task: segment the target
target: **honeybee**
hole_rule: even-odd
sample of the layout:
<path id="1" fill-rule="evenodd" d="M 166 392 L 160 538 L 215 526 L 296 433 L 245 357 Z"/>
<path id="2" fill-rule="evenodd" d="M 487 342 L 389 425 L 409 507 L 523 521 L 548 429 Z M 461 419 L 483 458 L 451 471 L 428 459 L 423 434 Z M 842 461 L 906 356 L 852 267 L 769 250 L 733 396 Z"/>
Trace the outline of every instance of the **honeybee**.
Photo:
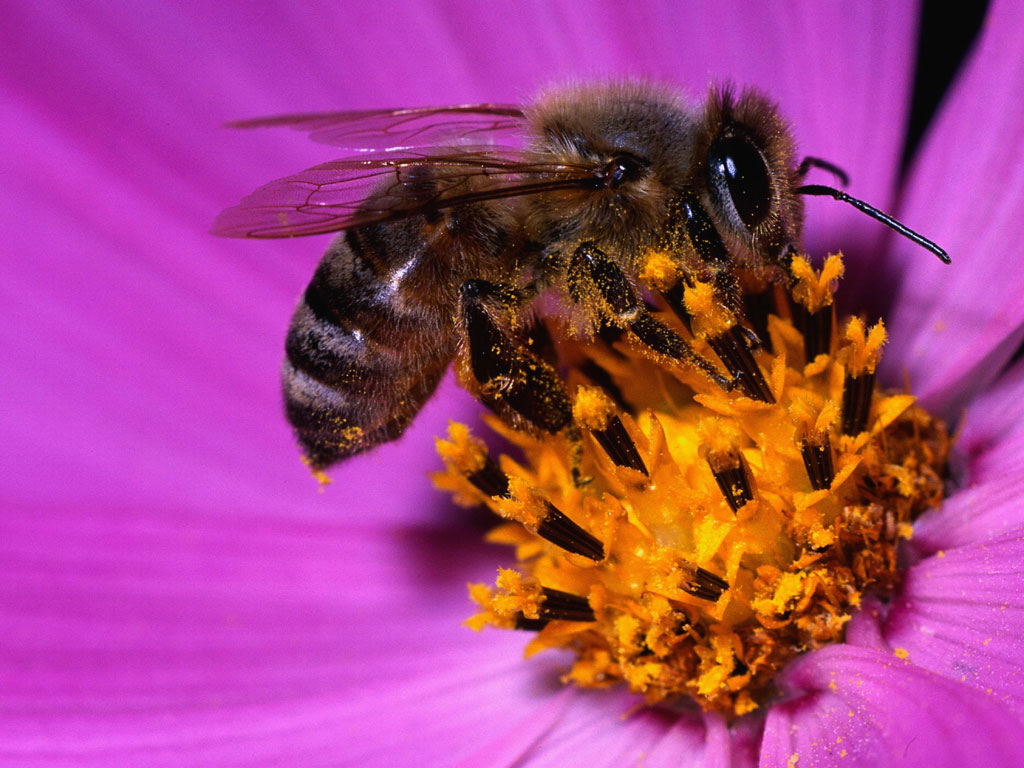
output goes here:
<path id="1" fill-rule="evenodd" d="M 668 252 L 683 280 L 710 282 L 722 305 L 742 316 L 740 270 L 784 269 L 801 242 L 804 195 L 827 195 L 850 203 L 949 261 L 944 250 L 877 210 L 831 187 L 802 183 L 812 166 L 839 171 L 816 157 L 798 162 L 792 135 L 773 104 L 757 91 L 715 88 L 698 109 L 667 88 L 639 82 L 612 82 L 557 88 L 524 107 L 493 104 L 280 116 L 235 123 L 240 127 L 286 126 L 308 132 L 313 140 L 359 152 L 269 183 L 218 216 L 212 231 L 229 237 L 278 238 L 343 231 L 328 247 L 294 313 L 287 336 L 282 376 L 286 412 L 310 464 L 316 470 L 400 436 L 432 393 L 456 355 L 470 386 L 484 403 L 517 428 L 576 437 L 570 400 L 554 366 L 522 342 L 522 325 L 540 296 L 555 291 L 590 330 L 611 326 L 657 354 L 698 370 L 723 387 L 766 401 L 773 397 L 750 353 L 757 336 L 739 325 L 737 336 L 713 347 L 727 371 L 695 352 L 686 339 L 650 313 L 639 275 L 650 252 Z"/>

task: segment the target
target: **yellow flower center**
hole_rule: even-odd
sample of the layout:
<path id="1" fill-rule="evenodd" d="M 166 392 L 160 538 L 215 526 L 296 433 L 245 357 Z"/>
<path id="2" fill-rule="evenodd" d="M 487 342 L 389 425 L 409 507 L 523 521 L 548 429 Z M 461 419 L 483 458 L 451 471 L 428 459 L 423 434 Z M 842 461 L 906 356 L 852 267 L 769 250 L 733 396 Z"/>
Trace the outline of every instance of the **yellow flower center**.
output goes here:
<path id="1" fill-rule="evenodd" d="M 770 699 L 775 675 L 795 655 L 843 640 L 844 628 L 866 591 L 889 591 L 898 583 L 897 544 L 911 535 L 913 518 L 941 501 L 949 442 L 944 426 L 916 405 L 910 394 L 877 392 L 873 379 L 885 340 L 885 328 L 854 318 L 835 331 L 833 292 L 843 267 L 840 256 L 830 256 L 819 273 L 803 258 L 793 260 L 791 296 L 776 287 L 778 314 L 768 315 L 766 343 L 751 351 L 733 314 L 717 302 L 709 284 L 686 286 L 682 299 L 694 349 L 746 379 L 727 393 L 702 374 L 625 341 L 563 341 L 561 358 L 572 361 L 567 383 L 574 399 L 574 419 L 583 432 L 583 483 L 574 482 L 571 451 L 564 437 L 526 435 L 491 419 L 491 426 L 522 451 L 522 462 L 503 455 L 495 462 L 464 425 L 451 424 L 448 441 L 437 441 L 448 469 L 434 478 L 462 504 L 484 504 L 506 520 L 488 538 L 516 547 L 517 569 L 500 569 L 495 588 L 472 584 L 469 593 L 482 610 L 466 622 L 476 630 L 488 625 L 537 632 L 526 653 L 549 648 L 570 648 L 578 658 L 563 679 L 588 688 L 624 682 L 651 703 L 688 696 L 702 707 L 739 717 Z M 686 334 L 680 321 L 663 312 L 661 318 Z"/>

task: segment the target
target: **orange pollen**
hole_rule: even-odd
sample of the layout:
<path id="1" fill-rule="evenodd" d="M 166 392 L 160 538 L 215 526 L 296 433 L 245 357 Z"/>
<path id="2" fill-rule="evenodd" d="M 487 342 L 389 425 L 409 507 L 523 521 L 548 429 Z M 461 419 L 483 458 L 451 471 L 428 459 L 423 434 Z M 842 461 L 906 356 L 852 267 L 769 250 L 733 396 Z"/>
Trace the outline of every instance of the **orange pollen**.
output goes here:
<path id="1" fill-rule="evenodd" d="M 650 703 L 687 698 L 732 718 L 749 713 L 773 698 L 775 674 L 796 655 L 843 640 L 845 627 L 866 592 L 889 593 L 898 583 L 897 548 L 918 515 L 941 502 L 950 441 L 944 425 L 916 405 L 911 394 L 880 392 L 873 381 L 885 340 L 885 328 L 854 318 L 835 329 L 833 293 L 844 268 L 837 254 L 817 273 L 804 258 L 794 259 L 790 294 L 771 285 L 776 312 L 767 316 L 767 337 L 740 350 L 750 385 L 727 392 L 701 372 L 649 353 L 629 341 L 577 340 L 558 334 L 560 359 L 571 362 L 567 378 L 575 424 L 582 434 L 582 463 L 570 437 L 515 431 L 493 417 L 487 423 L 516 447 L 522 458 L 489 457 L 483 443 L 457 423 L 437 445 L 447 467 L 434 480 L 461 504 L 482 504 L 505 519 L 488 538 L 515 548 L 516 567 L 500 570 L 495 587 L 470 585 L 470 596 L 480 609 L 466 624 L 477 630 L 490 626 L 534 632 L 527 655 L 549 648 L 572 649 L 577 658 L 562 680 L 587 688 L 624 683 Z M 656 313 L 703 356 L 736 376 L 723 352 L 755 337 L 699 282 L 685 288 L 686 325 L 668 311 Z M 660 260 L 647 270 L 672 277 Z"/>

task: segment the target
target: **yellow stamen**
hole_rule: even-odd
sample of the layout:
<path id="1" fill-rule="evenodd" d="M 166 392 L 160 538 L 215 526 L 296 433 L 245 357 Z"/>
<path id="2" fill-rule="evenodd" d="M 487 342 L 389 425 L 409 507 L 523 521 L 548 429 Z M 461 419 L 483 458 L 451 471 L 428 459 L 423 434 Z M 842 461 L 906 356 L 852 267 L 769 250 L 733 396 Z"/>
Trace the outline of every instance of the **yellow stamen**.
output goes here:
<path id="1" fill-rule="evenodd" d="M 486 625 L 538 631 L 527 653 L 550 648 L 572 649 L 577 659 L 563 679 L 586 688 L 622 682 L 652 703 L 684 696 L 730 717 L 747 714 L 771 699 L 775 674 L 796 655 L 840 640 L 865 591 L 889 591 L 898 583 L 897 546 L 922 511 L 941 502 L 949 441 L 944 428 L 904 394 L 878 393 L 872 380 L 886 337 L 881 322 L 869 330 L 857 317 L 849 321 L 832 351 L 804 366 L 803 337 L 786 311 L 768 319 L 772 346 L 753 353 L 776 402 L 756 401 L 624 344 L 612 351 L 597 341 L 561 340 L 563 359 L 580 361 L 569 375 L 576 424 L 597 437 L 616 429 L 616 441 L 583 440 L 582 474 L 593 479 L 582 486 L 573 482 L 571 453 L 564 438 L 527 436 L 490 422 L 524 452 L 524 463 L 500 457 L 503 495 L 489 496 L 465 478 L 489 462 L 482 444 L 457 424 L 439 447 L 448 469 L 435 479 L 462 503 L 483 503 L 507 520 L 489 538 L 516 547 L 517 570 L 501 570 L 496 589 L 472 585 L 471 597 L 482 609 L 466 623 L 477 630 Z M 684 300 L 693 320 L 694 346 L 735 326 L 737 319 L 717 300 L 708 284 L 687 286 Z M 796 259 L 794 299 L 811 312 L 829 306 L 843 263 L 834 255 L 819 274 Z M 537 535 L 554 507 L 593 540 L 573 553 L 558 537 Z M 868 416 L 864 428 L 842 434 L 844 390 L 853 376 L 859 383 L 858 398 Z M 613 398 L 583 375 L 585 361 L 604 369 L 619 391 Z M 640 461 L 610 460 L 606 452 L 626 445 Z M 660 318 L 685 334 L 681 324 L 664 312 Z"/>

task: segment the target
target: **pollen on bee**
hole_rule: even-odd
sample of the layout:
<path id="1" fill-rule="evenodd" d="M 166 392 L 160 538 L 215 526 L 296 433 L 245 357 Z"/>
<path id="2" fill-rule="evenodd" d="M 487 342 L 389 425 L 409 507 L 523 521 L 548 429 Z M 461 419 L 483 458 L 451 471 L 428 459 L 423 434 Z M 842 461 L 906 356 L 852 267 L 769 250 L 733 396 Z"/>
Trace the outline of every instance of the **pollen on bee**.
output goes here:
<path id="1" fill-rule="evenodd" d="M 466 623 L 477 631 L 488 626 L 536 633 L 526 654 L 552 648 L 570 649 L 577 657 L 562 679 L 585 688 L 623 683 L 650 703 L 685 698 L 734 718 L 753 711 L 773 697 L 775 674 L 797 654 L 839 641 L 865 593 L 891 590 L 898 583 L 897 548 L 918 515 L 941 502 L 949 440 L 945 428 L 904 394 L 880 391 L 874 379 L 885 341 L 885 328 L 853 318 L 834 331 L 834 291 L 843 271 L 841 256 L 833 255 L 816 272 L 805 258 L 793 259 L 790 300 L 768 317 L 766 344 L 748 344 L 741 319 L 716 301 L 710 286 L 694 282 L 682 292 L 692 331 L 666 311 L 659 315 L 701 350 L 713 350 L 741 384 L 728 393 L 708 379 L 616 341 L 560 339 L 562 358 L 571 362 L 567 382 L 582 443 L 582 471 L 591 481 L 580 484 L 564 437 L 517 432 L 494 418 L 487 422 L 513 445 L 518 457 L 489 455 L 484 443 L 456 423 L 437 445 L 447 467 L 434 480 L 463 504 L 484 504 L 504 520 L 487 538 L 515 548 L 517 567 L 500 570 L 495 586 L 471 585 L 469 594 L 479 609 Z M 658 277 L 658 259 L 652 255 L 645 279 Z M 675 278 L 662 269 L 665 285 Z"/>

